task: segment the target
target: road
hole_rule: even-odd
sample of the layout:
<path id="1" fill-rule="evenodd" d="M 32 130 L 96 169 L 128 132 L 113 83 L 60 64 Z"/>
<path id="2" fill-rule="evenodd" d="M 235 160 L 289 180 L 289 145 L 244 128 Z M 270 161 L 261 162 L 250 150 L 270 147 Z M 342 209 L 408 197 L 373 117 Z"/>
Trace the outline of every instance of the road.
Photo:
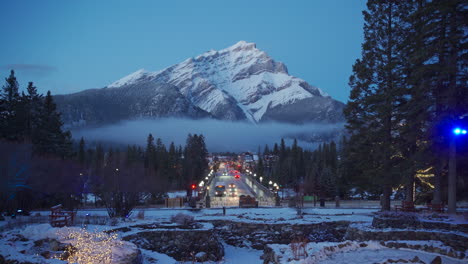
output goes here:
<path id="1" fill-rule="evenodd" d="M 226 187 L 226 192 L 227 192 L 226 196 L 230 197 L 231 192 L 229 186 L 231 184 L 235 184 L 235 189 L 237 192 L 236 197 L 243 195 L 255 196 L 255 194 L 246 182 L 246 178 L 244 174 L 240 173 L 236 173 L 241 177 L 239 179 L 235 178 L 235 174 L 230 172 L 230 169 L 227 168 L 225 163 L 221 163 L 219 167 L 218 172 L 216 172 L 215 178 L 212 180 L 209 193 L 211 197 L 216 197 L 215 191 L 216 193 L 215 187 L 217 183 L 223 183 Z"/>

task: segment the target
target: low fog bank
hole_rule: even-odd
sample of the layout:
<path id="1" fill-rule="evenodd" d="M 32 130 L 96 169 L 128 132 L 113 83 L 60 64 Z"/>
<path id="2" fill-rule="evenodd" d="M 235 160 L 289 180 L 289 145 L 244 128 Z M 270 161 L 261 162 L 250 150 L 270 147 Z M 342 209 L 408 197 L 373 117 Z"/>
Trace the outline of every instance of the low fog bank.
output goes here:
<path id="1" fill-rule="evenodd" d="M 341 133 L 343 128 L 343 124 L 314 124 L 296 125 L 280 123 L 269 123 L 255 124 L 243 122 L 233 122 L 208 119 L 199 120 L 177 119 L 153 119 L 151 120 L 143 120 L 129 121 L 103 127 L 88 129 L 79 129 L 72 131 L 76 140 L 83 137 L 88 141 L 95 141 L 114 142 L 122 144 L 135 144 L 145 146 L 148 134 L 152 133 L 155 138 L 161 138 L 167 147 L 172 141 L 177 145 L 184 145 L 188 134 L 204 134 L 208 150 L 211 152 L 219 152 L 228 151 L 232 152 L 251 151 L 257 152 L 259 145 L 262 151 L 266 143 L 271 147 L 276 142 L 280 142 L 281 138 L 285 138 L 287 144 L 291 144 L 294 138 L 297 138 L 300 145 L 305 148 L 310 149 L 315 149 L 319 143 L 338 138 Z"/>

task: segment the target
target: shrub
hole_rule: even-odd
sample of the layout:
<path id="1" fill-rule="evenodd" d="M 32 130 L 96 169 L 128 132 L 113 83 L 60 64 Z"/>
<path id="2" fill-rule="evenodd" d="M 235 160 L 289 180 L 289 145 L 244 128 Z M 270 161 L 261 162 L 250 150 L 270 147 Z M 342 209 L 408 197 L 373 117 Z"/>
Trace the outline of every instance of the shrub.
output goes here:
<path id="1" fill-rule="evenodd" d="M 178 214 L 171 216 L 171 222 L 176 223 L 180 225 L 188 226 L 193 224 L 195 221 L 194 222 L 194 217 L 192 216 L 181 213 L 178 213 Z"/>
<path id="2" fill-rule="evenodd" d="M 389 218 L 405 220 L 410 221 L 417 221 L 418 219 L 418 218 L 417 214 L 410 212 L 401 212 L 387 211 L 383 211 L 385 212 L 381 212 L 377 213 L 377 216 L 381 218 Z"/>
<path id="3" fill-rule="evenodd" d="M 136 219 L 140 219 L 143 220 L 145 217 L 145 212 L 142 210 L 138 212 L 136 217 L 138 218 Z"/>

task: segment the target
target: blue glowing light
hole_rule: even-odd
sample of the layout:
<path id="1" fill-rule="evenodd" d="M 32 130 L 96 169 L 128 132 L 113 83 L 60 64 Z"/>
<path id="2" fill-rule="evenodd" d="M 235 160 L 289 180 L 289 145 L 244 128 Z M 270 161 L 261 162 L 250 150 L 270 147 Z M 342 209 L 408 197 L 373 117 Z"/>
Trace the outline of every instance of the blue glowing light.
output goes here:
<path id="1" fill-rule="evenodd" d="M 456 128 L 453 130 L 453 132 L 455 135 L 459 135 L 461 134 L 465 135 L 467 134 L 467 130 L 466 129 Z"/>

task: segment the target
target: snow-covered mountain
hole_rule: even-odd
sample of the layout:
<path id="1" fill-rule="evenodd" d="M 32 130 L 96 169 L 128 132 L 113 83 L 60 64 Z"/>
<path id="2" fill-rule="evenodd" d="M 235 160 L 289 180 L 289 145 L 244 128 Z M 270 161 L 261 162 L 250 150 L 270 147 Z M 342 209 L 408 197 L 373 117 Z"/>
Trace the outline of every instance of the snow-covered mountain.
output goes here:
<path id="1" fill-rule="evenodd" d="M 275 61 L 264 52 L 256 48 L 255 44 L 241 41 L 232 46 L 218 51 L 212 50 L 157 72 L 139 70 L 114 82 L 103 89 L 88 90 L 71 95 L 57 96 L 56 100 L 67 124 L 93 124 L 102 122 L 102 112 L 112 115 L 112 109 L 123 114 L 113 119 L 129 119 L 143 117 L 169 117 L 174 116 L 194 118 L 203 117 L 212 117 L 225 120 L 247 120 L 254 123 L 269 121 L 276 121 L 292 123 L 302 123 L 314 121 L 330 123 L 343 121 L 342 111 L 344 104 L 333 99 L 318 88 L 310 85 L 302 79 L 289 75 L 287 68 L 283 63 Z M 105 108 L 101 109 L 103 101 L 107 103 Z M 99 101 L 89 97 L 101 97 Z"/>

